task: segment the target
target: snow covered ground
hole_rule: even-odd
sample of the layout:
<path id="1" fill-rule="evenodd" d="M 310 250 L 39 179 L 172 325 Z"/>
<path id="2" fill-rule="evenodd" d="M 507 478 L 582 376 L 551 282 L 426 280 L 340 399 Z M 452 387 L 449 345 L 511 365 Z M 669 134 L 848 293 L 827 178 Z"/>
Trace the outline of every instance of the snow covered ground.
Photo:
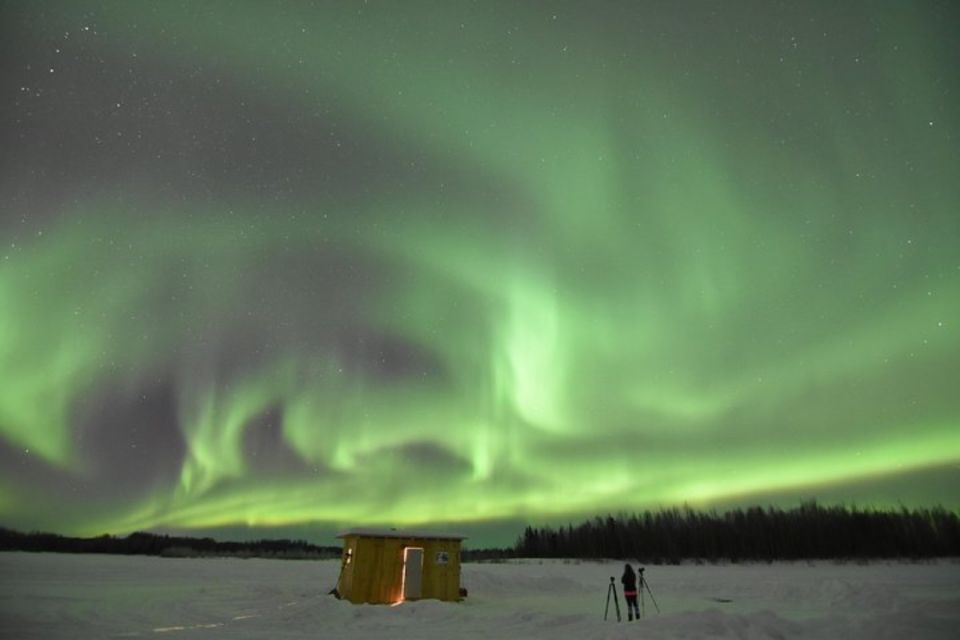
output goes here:
<path id="1" fill-rule="evenodd" d="M 621 575 L 621 562 L 519 561 L 506 564 L 465 564 L 462 583 L 471 591 L 468 600 L 459 604 L 424 601 L 392 607 L 349 604 L 326 595 L 338 576 L 339 562 L 223 559 L 182 559 L 85 555 L 0 553 L 0 639 L 167 638 L 177 640 L 192 638 L 320 638 L 396 640 L 402 638 L 538 638 L 553 640 L 596 638 L 778 638 L 869 639 L 960 638 L 960 562 L 943 561 L 933 564 L 799 564 L 647 567 L 647 579 L 661 611 L 657 615 L 647 594 L 647 617 L 639 622 L 617 624 L 612 603 L 609 621 L 602 619 L 609 577 Z"/>

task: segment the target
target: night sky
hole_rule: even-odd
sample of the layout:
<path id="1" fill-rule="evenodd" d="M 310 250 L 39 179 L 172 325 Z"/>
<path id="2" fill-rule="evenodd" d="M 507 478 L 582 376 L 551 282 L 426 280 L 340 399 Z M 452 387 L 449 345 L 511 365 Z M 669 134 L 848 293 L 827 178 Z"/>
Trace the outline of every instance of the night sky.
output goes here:
<path id="1" fill-rule="evenodd" d="M 960 506 L 960 10 L 955 2 L 224 2 L 23 2 L 0 3 L 0 525 L 80 535 L 154 531 L 319 532 L 352 525 L 441 526 L 474 534 L 472 545 L 513 542 L 517 525 L 676 505 L 796 504 L 806 498 L 864 506 Z"/>

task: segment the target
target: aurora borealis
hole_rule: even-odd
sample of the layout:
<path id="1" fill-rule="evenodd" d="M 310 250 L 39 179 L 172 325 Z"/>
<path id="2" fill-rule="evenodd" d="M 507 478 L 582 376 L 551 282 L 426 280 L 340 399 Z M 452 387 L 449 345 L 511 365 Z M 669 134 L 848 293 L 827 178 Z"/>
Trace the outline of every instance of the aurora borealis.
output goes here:
<path id="1" fill-rule="evenodd" d="M 706 506 L 814 497 L 872 505 L 960 504 L 960 171 L 957 6 L 949 2 L 778 3 L 768 2 L 24 2 L 0 4 L 0 524 L 86 535 L 142 529 L 451 524 L 465 530 L 495 521 L 530 521 L 679 504 Z"/>

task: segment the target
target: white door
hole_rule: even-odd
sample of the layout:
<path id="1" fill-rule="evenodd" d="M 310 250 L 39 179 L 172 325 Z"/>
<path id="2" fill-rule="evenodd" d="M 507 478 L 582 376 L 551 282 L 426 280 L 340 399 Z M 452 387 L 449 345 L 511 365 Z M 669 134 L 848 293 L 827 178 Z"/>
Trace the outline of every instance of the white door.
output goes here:
<path id="1" fill-rule="evenodd" d="M 421 597 L 421 591 L 423 560 L 423 554 L 424 550 L 420 548 L 406 547 L 404 551 L 403 580 L 403 600 L 413 600 Z"/>

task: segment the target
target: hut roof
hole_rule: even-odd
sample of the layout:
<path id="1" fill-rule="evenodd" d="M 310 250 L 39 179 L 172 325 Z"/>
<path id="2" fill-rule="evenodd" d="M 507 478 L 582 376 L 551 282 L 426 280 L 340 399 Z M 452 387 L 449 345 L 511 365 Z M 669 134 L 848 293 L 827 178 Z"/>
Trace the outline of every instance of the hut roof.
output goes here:
<path id="1" fill-rule="evenodd" d="M 382 538 L 412 538 L 446 540 L 465 540 L 467 536 L 454 533 L 441 533 L 434 531 L 407 529 L 352 528 L 341 532 L 337 534 L 336 538 L 344 538 L 350 536 Z"/>

